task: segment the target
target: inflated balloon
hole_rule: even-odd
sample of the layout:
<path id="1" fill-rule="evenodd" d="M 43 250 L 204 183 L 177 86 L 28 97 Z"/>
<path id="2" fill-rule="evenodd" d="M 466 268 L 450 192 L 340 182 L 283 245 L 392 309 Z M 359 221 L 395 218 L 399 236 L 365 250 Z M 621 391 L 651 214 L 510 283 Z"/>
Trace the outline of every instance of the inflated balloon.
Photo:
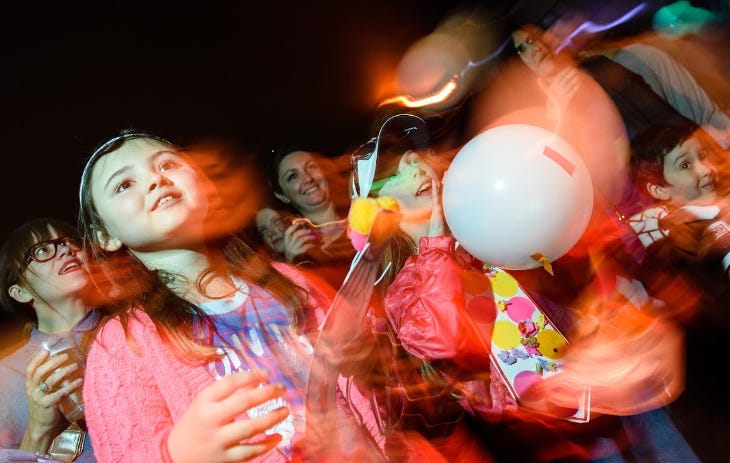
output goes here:
<path id="1" fill-rule="evenodd" d="M 444 177 L 443 184 L 443 207 L 446 220 L 452 232 L 468 252 L 487 263 L 508 269 L 527 269 L 539 267 L 562 256 L 575 245 L 585 230 L 592 212 L 593 194 L 591 179 L 583 160 L 568 143 L 550 131 L 532 125 L 514 124 L 489 129 L 469 141 L 456 155 Z"/>

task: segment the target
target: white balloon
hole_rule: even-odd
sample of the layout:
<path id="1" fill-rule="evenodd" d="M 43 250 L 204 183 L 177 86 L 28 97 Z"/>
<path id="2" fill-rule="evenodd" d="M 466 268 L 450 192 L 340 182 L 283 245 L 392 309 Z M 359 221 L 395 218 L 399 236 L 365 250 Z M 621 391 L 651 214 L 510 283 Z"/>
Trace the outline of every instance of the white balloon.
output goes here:
<path id="1" fill-rule="evenodd" d="M 548 130 L 531 125 L 515 124 L 492 128 L 474 137 L 456 155 L 444 177 L 443 184 L 443 207 L 446 220 L 452 232 L 468 252 L 487 263 L 508 269 L 530 269 L 543 265 L 531 256 L 542 255 L 552 262 L 562 256 L 575 245 L 585 230 L 591 216 L 593 201 L 593 192 L 591 179 L 585 164 L 576 151 L 564 140 Z"/>

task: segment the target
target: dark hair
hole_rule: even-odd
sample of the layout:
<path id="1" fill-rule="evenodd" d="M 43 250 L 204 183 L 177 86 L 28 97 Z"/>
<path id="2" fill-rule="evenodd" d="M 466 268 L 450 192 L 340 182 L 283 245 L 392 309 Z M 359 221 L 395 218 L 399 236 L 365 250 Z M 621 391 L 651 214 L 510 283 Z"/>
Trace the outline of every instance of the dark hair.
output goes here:
<path id="1" fill-rule="evenodd" d="M 304 147 L 288 146 L 271 149 L 262 154 L 264 158 L 262 160 L 268 182 L 272 192 L 282 195 L 283 191 L 279 182 L 279 170 L 281 162 L 288 156 L 295 152 L 307 152 L 317 161 L 329 188 L 330 193 L 329 198 L 339 216 L 345 216 L 349 207 L 350 196 L 348 192 L 349 166 L 347 157 L 337 158 L 330 158 L 315 150 Z M 289 208 L 296 209 L 292 204 Z"/>
<path id="2" fill-rule="evenodd" d="M 21 272 L 26 265 L 26 254 L 31 247 L 40 242 L 63 236 L 70 236 L 78 238 L 78 232 L 73 225 L 63 220 L 52 218 L 38 218 L 24 223 L 11 231 L 0 248 L 0 280 L 3 286 L 0 296 L 0 309 L 15 315 L 19 315 L 37 324 L 37 318 L 34 310 L 27 304 L 21 303 L 9 296 L 8 290 L 13 284 L 26 282 Z"/>
<path id="3" fill-rule="evenodd" d="M 194 304 L 176 295 L 166 284 L 173 275 L 163 271 L 151 271 L 125 246 L 114 252 L 105 251 L 100 244 L 98 235 L 106 231 L 103 221 L 97 211 L 90 193 L 91 172 L 95 164 L 101 157 L 122 147 L 128 140 L 145 139 L 155 140 L 169 146 L 171 150 L 180 153 L 173 144 L 161 138 L 142 132 L 124 131 L 119 135 L 102 144 L 90 157 L 83 172 L 80 196 L 79 228 L 82 234 L 84 248 L 90 261 L 91 277 L 102 293 L 110 296 L 109 306 L 113 315 L 118 315 L 125 329 L 128 325 L 129 309 L 137 305 L 149 315 L 163 339 L 171 343 L 183 356 L 195 359 L 211 359 L 217 356 L 214 348 L 209 343 L 215 328 L 210 318 Z M 196 283 L 202 293 L 212 277 L 217 274 L 232 274 L 249 283 L 258 285 L 270 293 L 291 311 L 295 324 L 301 321 L 301 311 L 305 300 L 303 290 L 282 275 L 250 248 L 237 236 L 229 234 L 211 241 L 208 245 L 211 268 L 202 274 Z"/>
<path id="4" fill-rule="evenodd" d="M 666 186 L 667 184 L 663 174 L 664 159 L 667 154 L 690 138 L 700 130 L 699 126 L 688 120 L 686 124 L 676 125 L 657 125 L 649 127 L 635 136 L 631 141 L 630 174 L 632 181 L 643 194 L 647 195 L 646 185 L 650 184 Z"/>
<path id="5" fill-rule="evenodd" d="M 282 194 L 283 192 L 279 183 L 279 167 L 284 158 L 295 152 L 305 152 L 309 153 L 319 161 L 321 161 L 322 167 L 325 171 L 326 176 L 329 172 L 327 170 L 327 158 L 322 154 L 315 150 L 313 150 L 308 147 L 293 145 L 288 145 L 271 148 L 263 154 L 263 162 L 267 179 L 272 190 L 277 193 Z"/>

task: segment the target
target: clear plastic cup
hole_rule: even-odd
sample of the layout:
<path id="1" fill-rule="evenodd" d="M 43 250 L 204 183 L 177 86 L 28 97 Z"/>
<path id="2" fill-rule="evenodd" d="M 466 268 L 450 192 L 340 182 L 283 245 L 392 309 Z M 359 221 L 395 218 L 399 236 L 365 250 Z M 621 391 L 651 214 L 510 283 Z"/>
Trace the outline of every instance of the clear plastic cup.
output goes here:
<path id="1" fill-rule="evenodd" d="M 74 337 L 70 336 L 61 336 L 51 338 L 41 343 L 40 348 L 48 352 L 52 356 L 60 355 L 66 353 L 68 357 L 67 361 L 54 371 L 56 371 L 73 363 L 77 364 L 78 368 L 66 375 L 62 380 L 58 388 L 64 387 L 84 375 L 84 360 Z M 80 387 L 72 392 L 64 396 L 59 403 L 59 409 L 69 422 L 73 422 L 78 421 L 84 418 L 84 407 L 82 395 L 82 388 Z"/>

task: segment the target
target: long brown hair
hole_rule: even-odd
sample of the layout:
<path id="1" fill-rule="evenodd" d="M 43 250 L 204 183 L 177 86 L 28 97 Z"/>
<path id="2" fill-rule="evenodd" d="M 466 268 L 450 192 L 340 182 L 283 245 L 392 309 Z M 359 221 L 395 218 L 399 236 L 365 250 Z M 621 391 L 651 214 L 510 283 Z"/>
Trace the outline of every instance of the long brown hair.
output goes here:
<path id="1" fill-rule="evenodd" d="M 107 252 L 100 246 L 98 234 L 107 230 L 92 200 L 90 184 L 94 166 L 100 158 L 121 148 L 126 142 L 136 139 L 152 140 L 165 144 L 172 150 L 180 153 L 173 144 L 161 138 L 144 132 L 125 130 L 115 137 L 101 144 L 90 157 L 83 172 L 79 195 L 80 199 L 79 227 L 90 264 L 92 279 L 109 298 L 110 316 L 118 316 L 126 332 L 129 325 L 130 308 L 139 307 L 152 319 L 161 337 L 175 348 L 181 358 L 191 357 L 197 360 L 209 360 L 218 357 L 210 341 L 215 329 L 211 319 L 198 306 L 174 293 L 166 284 L 174 276 L 164 271 L 150 270 L 124 245 L 119 251 Z M 230 234 L 217 238 L 208 244 L 211 267 L 200 275 L 196 283 L 201 293 L 205 294 L 205 286 L 212 275 L 229 275 L 264 289 L 281 302 L 292 313 L 292 321 L 295 326 L 301 322 L 305 297 L 304 290 L 275 270 L 270 263 L 248 247 L 240 238 Z"/>

